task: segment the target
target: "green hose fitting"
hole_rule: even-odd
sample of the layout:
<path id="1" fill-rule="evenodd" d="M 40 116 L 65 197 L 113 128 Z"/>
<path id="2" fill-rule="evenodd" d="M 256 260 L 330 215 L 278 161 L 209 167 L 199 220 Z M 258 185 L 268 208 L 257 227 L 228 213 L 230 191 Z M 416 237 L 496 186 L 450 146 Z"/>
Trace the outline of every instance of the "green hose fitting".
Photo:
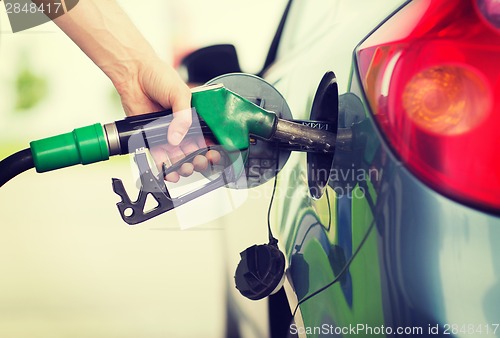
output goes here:
<path id="1" fill-rule="evenodd" d="M 107 143 L 103 128 L 100 123 L 75 129 L 71 132 L 31 142 L 30 146 L 36 170 L 39 173 L 70 166 L 78 164 L 88 164 L 109 159 L 109 152 Z"/>

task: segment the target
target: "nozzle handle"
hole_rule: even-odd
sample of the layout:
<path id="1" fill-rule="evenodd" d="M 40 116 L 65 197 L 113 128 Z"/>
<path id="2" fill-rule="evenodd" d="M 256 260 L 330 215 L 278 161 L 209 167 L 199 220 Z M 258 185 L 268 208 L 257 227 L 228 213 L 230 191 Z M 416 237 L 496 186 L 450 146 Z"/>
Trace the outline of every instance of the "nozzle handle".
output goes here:
<path id="1" fill-rule="evenodd" d="M 132 116 L 114 122 L 119 149 L 111 151 L 124 155 L 133 153 L 138 149 L 142 147 L 147 148 L 151 148 L 157 145 L 167 144 L 167 137 L 168 129 L 173 118 L 172 110 L 164 110 L 162 111 Z M 199 121 L 199 123 L 193 123 L 187 134 L 192 135 L 202 134 L 208 136 L 213 134 L 205 122 L 193 111 L 192 114 L 192 121 Z M 109 139 L 111 139 L 109 130 L 114 126 L 104 125 Z M 136 142 L 130 140 L 135 135 L 140 135 Z"/>
<path id="2" fill-rule="evenodd" d="M 266 139 L 270 139 L 274 130 L 277 118 L 274 113 L 265 110 L 220 85 L 210 85 L 193 90 L 192 101 L 193 106 L 192 115 L 192 120 L 200 123 L 193 123 L 187 135 L 203 134 L 205 136 L 213 136 L 216 142 L 230 151 L 237 150 L 246 150 L 249 146 L 249 134 Z M 167 135 L 169 126 L 173 119 L 173 115 L 171 109 L 158 112 L 132 116 L 105 126 L 106 133 L 109 140 L 111 155 L 120 154 L 130 154 L 141 148 L 151 148 L 156 145 L 168 144 Z"/>

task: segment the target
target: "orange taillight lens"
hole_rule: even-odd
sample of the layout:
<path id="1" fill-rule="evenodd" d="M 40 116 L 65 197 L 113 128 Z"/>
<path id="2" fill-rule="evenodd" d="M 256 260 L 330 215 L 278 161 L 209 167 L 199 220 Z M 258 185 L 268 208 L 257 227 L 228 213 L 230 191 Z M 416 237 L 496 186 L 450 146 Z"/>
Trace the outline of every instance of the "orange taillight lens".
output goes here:
<path id="1" fill-rule="evenodd" d="M 439 134 L 452 135 L 460 134 L 471 130 L 485 120 L 491 108 L 491 95 L 483 79 L 473 70 L 457 65 L 441 65 L 428 68 L 414 75 L 406 85 L 402 95 L 402 104 L 406 113 L 415 124 L 428 131 Z"/>

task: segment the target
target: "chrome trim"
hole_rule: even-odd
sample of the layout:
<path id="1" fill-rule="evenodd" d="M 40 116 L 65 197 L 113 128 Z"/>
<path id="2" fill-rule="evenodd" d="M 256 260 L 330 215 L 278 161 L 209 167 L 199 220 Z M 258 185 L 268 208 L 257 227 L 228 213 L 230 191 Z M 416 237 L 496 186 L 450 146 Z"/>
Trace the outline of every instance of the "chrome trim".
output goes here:
<path id="1" fill-rule="evenodd" d="M 103 126 L 106 135 L 106 139 L 108 146 L 110 156 L 117 155 L 121 154 L 121 150 L 119 136 L 115 123 L 108 123 Z"/>
<path id="2" fill-rule="evenodd" d="M 299 328 L 303 328 L 305 327 L 303 319 L 301 312 L 300 307 L 301 306 L 297 307 L 298 304 L 298 299 L 289 280 L 288 275 L 285 279 L 283 286 L 289 303 L 291 314 L 297 309 L 293 318 L 298 329 Z M 305 334 L 305 330 L 301 330 L 298 334 L 299 338 L 307 338 L 307 335 Z"/>

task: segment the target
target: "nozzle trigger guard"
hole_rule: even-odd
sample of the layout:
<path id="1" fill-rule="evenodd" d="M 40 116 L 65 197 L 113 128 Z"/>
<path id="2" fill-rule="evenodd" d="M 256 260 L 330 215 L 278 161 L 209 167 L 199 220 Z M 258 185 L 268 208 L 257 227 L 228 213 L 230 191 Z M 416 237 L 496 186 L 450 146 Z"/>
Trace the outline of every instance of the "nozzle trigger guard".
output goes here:
<path id="1" fill-rule="evenodd" d="M 150 219 L 188 202 L 207 193 L 225 185 L 231 182 L 235 182 L 238 178 L 232 165 L 227 166 L 224 170 L 221 175 L 198 189 L 175 198 L 171 197 L 165 184 L 163 177 L 169 173 L 178 170 L 183 163 L 192 161 L 197 155 L 203 154 L 210 150 L 214 149 L 227 156 L 227 154 L 223 147 L 219 146 L 211 146 L 194 152 L 168 169 L 163 168 L 162 172 L 158 176 L 154 175 L 150 166 L 144 149 L 137 150 L 134 155 L 134 159 L 139 169 L 141 186 L 136 200 L 132 201 L 126 191 L 122 181 L 116 178 L 112 178 L 112 183 L 113 191 L 121 197 L 121 201 L 117 203 L 118 210 L 123 220 L 130 225 L 135 225 Z M 145 210 L 148 195 L 151 195 L 157 203 L 157 206 L 150 210 Z"/>

